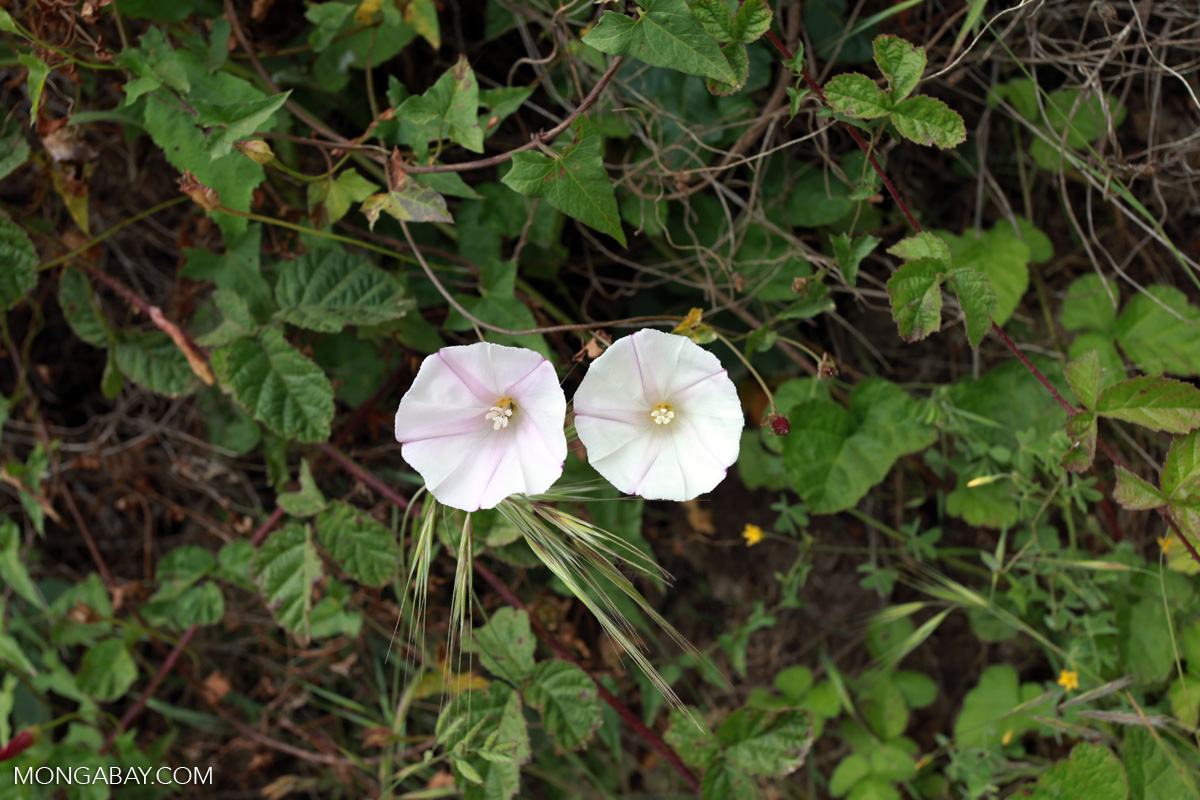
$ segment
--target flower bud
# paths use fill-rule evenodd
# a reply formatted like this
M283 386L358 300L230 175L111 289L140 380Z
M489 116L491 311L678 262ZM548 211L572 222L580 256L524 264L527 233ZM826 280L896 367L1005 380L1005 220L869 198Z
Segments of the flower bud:
M777 436L784 436L790 434L790 422L787 416L776 412L772 412L766 416L763 422L763 426L769 428L770 432Z
M794 279L791 287L794 294L800 296L807 296L809 289L809 278L798 277Z
M234 144L234 148L254 162L258 164L266 164L274 160L275 156L268 143L262 140L250 140L248 141L239 141Z
M182 175L177 181L180 191L186 194L198 205L207 211L217 210L221 205L221 201L216 191L198 181L196 177L188 170L184 170Z
M41 731L37 725L24 730L11 740L4 748L0 748L0 762L12 759L41 741Z
M817 376L819 380L829 379L838 376L839 372L835 361L827 353L823 353L821 358L817 366L818 372Z

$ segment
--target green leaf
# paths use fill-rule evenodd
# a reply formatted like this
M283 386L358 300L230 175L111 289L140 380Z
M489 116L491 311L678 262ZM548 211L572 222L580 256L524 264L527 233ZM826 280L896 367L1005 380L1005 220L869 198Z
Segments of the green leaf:
M222 580L244 589L251 590L255 588L252 577L252 566L258 550L247 540L234 540L223 545L218 553L218 567L215 575Z
M84 654L76 679L79 690L101 702L111 702L119 699L127 693L137 679L138 671L133 658L122 640L108 639L88 648Z
M1117 320L1115 328L1118 342L1126 355L1144 371L1150 373L1166 372L1183 375L1200 375L1200 310L1188 303L1183 293L1172 287L1153 285L1133 297L1127 304Z
M1098 427L1097 415L1093 412L1088 411L1079 413L1068 419L1066 430L1071 445L1060 461L1060 465L1069 472L1081 473L1090 468L1094 459Z
M856 695L856 703L864 722L875 734L885 741L901 736L907 727L909 719L909 710L900 691L888 677L878 677Z
M938 696L938 686L930 677L922 673L902 670L892 676L893 681L901 693L908 707L914 709L921 709L932 705Z
M1128 774L1129 800L1164 800L1168 798L1182 798L1195 797L1197 793L1196 780L1193 771L1176 767L1184 761L1168 737L1154 735L1145 728L1134 726L1126 729L1122 750L1123 761Z
M809 319L823 313L834 311L836 307L831 295L830 287L826 284L809 282L807 293L799 297L776 316L776 320Z
M1117 643L1124 668L1141 684L1155 684L1164 682L1174 669L1174 651L1169 620L1161 595L1151 595L1142 597L1132 604L1124 603L1117 607Z
M898 326L901 338L911 342L922 339L937 331L941 324L942 295L940 287L946 276L941 262L927 258L906 263L891 276L886 287L891 302L893 317Z
M769 30L774 15L766 0L743 0L733 21L733 39L743 43L750 43L760 38Z
M169 336L160 330L145 332L126 331L118 335L114 351L116 363L125 376L149 390L170 396L179 396L191 393L196 387L196 377L183 353Z
M222 322L215 328L197 339L199 344L209 347L221 346L241 338L254 335L260 327L253 316L246 299L239 293L225 289L218 289L211 297L223 317Z
M525 695L528 703L541 712L543 727L552 738L556 748L574 750L585 744L602 721L596 684L580 667L565 661L542 662L535 668Z
M934 259L942 262L948 270L951 263L951 253L949 247L943 239L927 231L918 234L904 239L887 249L887 252L906 261L925 259Z
M971 233L961 236L940 232L951 252L955 268L970 268L982 273L987 277L996 295L997 303L994 318L995 323L1002 326L1012 315L1029 284L1028 264L1030 260L1029 246L1017 236L1011 225L1002 221L990 230L983 232L978 238Z
M890 119L899 133L906 138L919 144L936 146L941 149L953 148L966 140L966 130L962 117L942 101L935 98L921 95L909 98L892 107Z
M22 35L13 18L6 10L0 9L0 30L17 35Z
M717 730L717 739L724 747L725 759L752 774L768 777L782 778L799 769L804 763L813 740L812 718L806 711L794 709L771 711L743 707L729 715Z
M413 0L404 7L404 21L409 25L423 38L428 42L435 52L441 48L440 28L438 18L438 7L434 0Z
M599 22L582 38L585 43L604 53L629 56L651 65L728 82L735 80L716 40L692 14L684 0L639 0L640 9L633 18L613 11L606 11Z
M926 56L924 48L916 47L900 37L889 35L882 35L875 38L873 45L875 62L888 81L890 98L894 102L900 102L910 95L920 80L926 65Z
M191 91L189 77L171 45L159 28L151 27L140 38L140 48L125 48L113 59L113 63L128 70L136 77L122 87L126 95L126 106L132 105L139 97L164 85L185 96Z
M5 663L22 670L29 675L37 675L38 671L25 654L19 642L8 634L0 633L0 663Z
M704 800L761 800L762 796L754 777L726 759L719 759L704 775L701 785L700 797Z
M1195 730L1200 720L1200 676L1184 674L1177 677L1172 683L1168 691L1168 697L1172 714L1187 730Z
M415 305L406 295L398 280L364 259L340 248L328 248L310 251L297 259L280 264L275 296L280 308L275 317L298 326L327 333L338 333L347 325L375 325L404 316Z
M306 645L310 639L310 627L314 584L322 575L321 563L309 528L296 524L289 524L271 535L262 545L254 561L253 576L269 609L278 623L293 634L300 643Z
M1161 474L1161 484L1163 493L1173 502L1185 502L1193 500L1200 481L1200 433L1193 432L1185 436L1175 438L1168 452Z
M713 735L699 719L699 715L693 709L690 716L679 708L672 708L670 714L670 726L664 735L665 741L672 746L683 761L691 766L707 769L720 756L721 748Z
M0 141L0 181L5 178L28 161L31 150L20 129L15 129L12 134Z
M515 296L515 287L517 268L514 262L490 262L481 269L481 296L456 295L456 298L468 313L481 320L509 330L524 330L536 327L536 322L531 311ZM498 343L527 347L540 353L548 358L552 357L545 340L539 335L512 335L491 333L489 339ZM453 308L444 325L447 330L470 330L473 323Z
M949 275L964 314L968 340L973 348L978 347L983 337L991 327L998 303L996 295L988 278L976 270L964 267L953 270Z
M7 517L0 521L0 579L18 595L34 606L40 608L44 606L44 602L38 593L29 575L25 562L20 553L21 537L19 528L13 518Z
M954 727L954 737L958 747L997 747L1007 735L1018 739L1024 732L1038 729L1039 723L1031 716L1048 710L1046 704L1024 708L1025 704L1042 694L1042 687L1032 683L1020 684L1016 670L1006 663L988 667L981 676L977 685L967 694Z
M612 183L603 165L600 134L590 122L581 116L572 127L574 142L562 148L552 157L539 152L526 151L514 154L511 168L502 179L503 184L528 197L543 197L555 208L616 239L622 246L626 245Z
M19 303L27 292L34 288L37 282L37 254L32 243L26 233L5 214L0 213L0 264L5 265L0 271L0 311L6 311Z
M471 651L479 653L482 664L490 672L516 686L522 686L533 672L536 641L532 634L527 611L502 608L492 614L486 625L475 629L472 634Z
M856 73L845 73L834 77L825 84L824 91L829 105L837 112L861 119L872 119L888 115L892 110L892 104L887 95L867 76Z
M851 393L849 410L830 400L812 400L795 406L790 413L792 424L791 434L782 440L784 464L796 490L815 513L824 514L851 508L876 484L883 480L898 457L923 449L937 439L936 429L926 423L922 405L897 386L881 379L868 378L857 385Z
M882 240L869 234L852 240L848 234L841 233L836 235L831 235L830 240L843 277L850 286L856 286L859 267L863 259L872 252Z
M278 329L267 326L254 338L243 338L213 352L212 365L223 386L231 388L237 402L255 418L282 436L308 442L318 442L328 439L334 411L334 394L329 380L318 366L288 343Z
M1151 375L1123 381L1105 389L1097 401L1096 410L1101 416L1131 422L1151 429L1179 434L1186 433L1200 426L1200 390L1191 384L1159 376Z
M308 205L315 220L321 220L317 227L324 227L335 223L344 217L354 203L361 203L377 190L377 185L365 179L354 169L346 169L338 175L337 179L314 182L308 185Z
M17 56L17 62L26 67L28 72L27 84L31 102L32 113L30 114L31 118L37 118L40 100L46 80L52 69L40 58L31 54L21 53Z
M734 29L734 17L730 12L727 0L695 0L690 7L692 15L698 20L707 32L720 42L737 41Z
M731 83L710 78L706 79L706 87L711 94L719 96L725 96L734 94L743 88L749 76L750 68L749 54L745 45L739 42L731 42L722 46L721 51L728 63L731 71L736 76L736 80Z
M1064 370L1064 374L1072 390L1086 409L1096 409L1100 388L1100 366L1098 350L1091 350L1079 358L1068 363Z
M1128 779L1120 760L1107 746L1085 742L1075 746L1069 758L1053 765L1043 773L1029 795L1029 800L1061 800L1065 798L1086 798L1090 800L1127 800L1129 793Z
M520 766L530 760L531 753L527 724L523 714L521 696L502 683L492 683L485 692L476 691L445 704L436 729L450 732L444 743L449 751L457 750L470 733L473 746L465 749L465 758L457 759L455 766L460 774L465 777L462 767L466 763L480 782L467 785L459 782L465 800L511 800L520 789ZM489 749L478 749L477 744L491 741Z
M367 219L371 230L382 212L402 222L453 222L444 199L441 194L412 180L408 180L400 188L384 193L372 195L364 200L360 209Z
M205 626L218 624L223 620L225 612L224 600L220 587L212 581L208 581L203 584L189 589L173 602L171 620L177 627Z
M108 347L110 334L105 320L95 303L95 293L88 278L82 270L69 266L61 275L58 296L59 304L65 318L72 329L82 340L96 347L104 348Z
M1064 328L1069 331L1092 330L1108 333L1115 333L1116 325L1116 304L1120 299L1120 292L1115 286L1109 285L1099 274L1090 274L1074 280L1068 288L1060 315L1060 321Z
M829 792L832 797L839 798L844 796L858 783L870 773L870 766L866 757L858 753L852 753L840 762L830 777Z
M255 320L266 320L275 310L271 288L263 276L261 267L262 227L256 223L239 234L226 235L226 252L220 255L205 249L183 248L186 262L179 275L196 281L211 281L220 289L241 297ZM226 308L219 297L214 297L223 313L234 316L233 300ZM235 315L248 325L239 313Z
M308 459L302 459L299 477L300 488L296 491L282 493L277 496L277 503L284 511L293 516L302 517L308 517L316 514L326 507L327 502L313 478Z
M403 120L424 125L438 120L437 130L442 131L449 139L473 152L483 153L483 131L478 122L479 94L477 79L465 55L460 55L455 65L440 76L438 80L424 95L409 97L396 111L396 116Z
M390 529L366 514L343 502L334 502L321 512L316 522L320 540L343 570L360 583L368 586L379 587L391 582L399 573L400 554L396 534Z

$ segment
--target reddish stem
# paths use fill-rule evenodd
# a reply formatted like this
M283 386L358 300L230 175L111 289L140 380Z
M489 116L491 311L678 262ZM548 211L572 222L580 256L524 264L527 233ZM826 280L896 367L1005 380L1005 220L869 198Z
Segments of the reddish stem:
M700 783L670 746L645 725L640 719L579 662L577 658L542 625L532 613L528 617L533 630L560 658L582 668L596 685L599 696L640 736L672 766L698 796L701 790ZM511 606L519 610L528 610L522 601L494 574L476 560L474 564L475 571Z

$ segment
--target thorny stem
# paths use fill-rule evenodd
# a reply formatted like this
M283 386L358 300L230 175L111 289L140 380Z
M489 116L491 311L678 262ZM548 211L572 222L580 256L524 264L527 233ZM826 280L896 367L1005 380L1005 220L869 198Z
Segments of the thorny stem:
M661 755L699 796L701 788L700 783L681 760L674 750L652 731L626 706L605 687L591 672L586 670L574 655L543 626L534 615L529 614L530 624L537 636L543 641L562 659L582 668L595 683L599 696L654 749ZM518 610L527 610L525 604L496 575L476 561L474 565L475 570L509 605Z
M1010 351L1022 364L1046 389L1057 403L1072 417L1079 412L1057 390L1046 377L1025 355L1011 338L993 321L990 326ZM911 213L903 199L872 153L870 146L856 129L847 123L842 124L865 154L891 196L909 223L914 233L921 233L922 229ZM1183 532L1177 522L1165 506L1157 509L1164 520L1181 541L1195 562L1200 565L1200 553ZM801 74L813 93L827 106L827 100L821 87L806 70L800 67ZM793 55L773 31L767 30L766 37L788 61L793 61ZM1125 468L1121 460L1102 439L1097 438L1097 442L1117 467Z

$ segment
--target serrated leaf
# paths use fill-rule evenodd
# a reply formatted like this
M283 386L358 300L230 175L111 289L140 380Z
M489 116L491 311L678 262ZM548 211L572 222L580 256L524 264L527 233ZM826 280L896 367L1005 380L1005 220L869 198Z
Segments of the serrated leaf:
M387 584L398 575L400 554L396 534L390 529L361 511L343 502L334 502L319 514L316 523L320 540L343 570L361 584L378 587Z
M732 41L737 39L734 32L734 19L725 0L695 0L690 7L692 14L701 24L707 32L720 42Z
M520 687L533 672L536 641L532 633L527 611L502 608L491 615L487 624L473 631L470 650L479 654L483 666L491 673Z
M225 607L223 595L219 586L210 580L198 586L192 587L175 600L172 606L171 622L180 627L218 625L224 619Z
M666 742L672 746L683 761L691 766L708 769L719 756L722 748L713 735L700 719L700 715L693 710L690 716L679 708L672 708L670 714L670 725L663 737Z
M983 337L991 327L997 306L997 297L987 276L973 269L967 268L959 268L950 272L950 280L963 310L969 343L973 348L978 347Z
M585 744L603 720L595 683L580 667L565 661L552 661L539 664L534 671L525 694L527 702L541 712L543 726L555 743L556 748L574 750Z
M804 763L813 740L812 718L808 712L795 709L772 711L743 707L729 715L716 731L717 740L724 746L724 755L729 762L750 773L767 777L782 778L799 769Z
M520 789L520 766L529 761L531 754L527 725L523 714L521 696L502 683L492 683L485 692L477 690L446 705L438 722L438 729L448 751L458 748L469 732L474 731L473 742L489 742L490 754L502 754L503 758L485 757L476 750L468 750L466 758L482 781L480 785L460 785L465 800L511 800Z
M904 239L887 249L888 253L907 261L930 258L940 261L944 264L944 268L949 269L951 263L951 253L949 247L944 240L932 233L924 231L918 234Z
M274 294L280 308L276 315L279 319L304 328L329 333L339 332L347 325L374 325L404 316L413 306L413 301L406 297L403 287L392 275L372 265L369 261L340 248L326 248L309 252L295 260L284 262L279 266L279 277Z
M1078 413L1069 419L1066 426L1066 431L1071 445L1060 461L1060 465L1069 472L1082 473L1090 468L1094 459L1097 436L1097 418L1095 412L1088 411Z
M443 197L435 191L410 180L405 183L404 188L370 196L363 203L360 209L367 218L371 230L382 212L402 222L453 222Z
M0 213L0 264L5 265L0 271L0 311L5 311L17 305L23 298L37 283L37 253L27 234L5 214Z
M254 561L253 576L271 613L279 624L292 633L301 644L309 643L314 583L322 576L321 563L309 528L296 524L290 524L271 535L263 544Z
M1172 287L1153 284L1130 299L1118 318L1115 325L1117 340L1126 355L1144 371L1154 373L1166 372L1183 375L1200 375L1200 310L1189 303L1182 292Z
M940 328L941 321L942 297L940 287L945 278L941 262L931 259L920 259L906 264L894 273L887 283L887 291L891 302L893 317L899 328L900 336L909 342L923 339Z
M641 10L633 17L607 10L599 22L582 38L585 43L604 53L629 56L651 65L727 82L735 80L715 39L692 13L684 0L639 0Z
M1068 758L1049 767L1040 777L1028 796L1030 800L1059 800L1063 798L1086 798L1090 800L1127 800L1129 793L1128 780L1125 770L1120 761L1107 746L1085 742L1075 746Z
M834 77L825 84L824 91L829 105L837 112L861 119L872 119L888 115L892 110L892 103L884 92L867 76L856 73L845 73Z
M222 322L215 328L197 339L199 344L209 347L221 346L247 336L253 336L259 327L253 316L246 300L240 293L226 289L218 289L213 295L214 303L223 316Z
M441 75L436 83L421 96L413 96L404 101L396 111L396 116L401 120L418 124L425 124L440 120L444 123L434 130L440 130L452 141L474 152L483 152L483 131L478 122L479 92L477 79L465 55L460 55L454 66Z
M136 664L123 641L116 639L108 639L88 648L84 654L76 679L79 690L101 702L110 702L121 698L128 692L137 678L138 672Z
M773 13L766 0L743 0L733 21L733 39L743 43L750 43L760 38L769 30L773 17Z
M994 319L997 325L1003 325L1012 315L1029 284L1028 264L1030 259L1030 251L1028 245L1016 235L1011 225L1002 221L988 231L984 231L977 237L971 232L961 236L940 232L952 255L955 268L970 268L982 273L987 277L996 295L997 303Z
M1125 469L1117 466L1117 483L1114 492L1114 498L1122 507L1138 510L1144 510L1158 508L1167 503L1167 498L1164 493L1151 484Z
M592 123L582 117L571 127L575 138L572 143L562 148L552 157L539 152L526 151L514 154L511 169L502 179L503 183L521 194L531 197L543 197L555 208L616 239L622 246L626 245L612 183L602 162L601 135Z
M299 489L295 491L282 493L277 496L277 503L284 511L293 516L302 517L312 516L325 508L327 501L314 480L308 459L302 459L299 476Z
M330 423L334 414L334 396L332 386L321 368L289 344L278 329L267 326L255 338L243 338L213 352L212 364L223 386L232 388L236 401L255 418L282 436L308 442L323 441L330 436Z
M95 293L88 278L82 270L69 266L60 277L58 297L60 307L66 320L74 332L84 341L96 347L103 348L109 346L109 334L106 322L95 304Z
M710 78L706 80L706 87L711 94L718 96L727 96L735 93L743 88L749 75L750 64L748 53L744 44L737 42L731 42L721 47L722 54L727 60L731 70L736 77L736 81L729 83Z
M883 380L871 378L860 382L851 393L849 410L829 399L809 400L793 407L789 414L792 426L791 433L782 439L784 465L795 488L815 514L832 513L853 507L872 487L884 479L897 459L906 454L921 450L937 439L936 430L925 421L921 405L898 386Z
M900 37L891 35L880 35L874 40L873 45L875 62L889 83L891 100L896 104L908 97L919 82L926 66L926 54L923 48L914 46Z
M1102 416L1130 422L1155 430L1180 434L1188 432L1200 426L1200 390L1190 384L1159 376L1150 375L1123 381L1108 388L1101 394L1096 404L1096 411Z
M903 101L892 107L890 119L901 135L919 144L936 146L942 149L953 148L967 139L965 125L961 116L940 100L926 96L916 96Z
M146 332L123 332L119 334L113 351L117 365L125 376L151 391L172 396L180 396L192 392L196 387L195 376L185 356L168 335L158 330Z
M1067 331L1092 330L1108 333L1114 332L1116 325L1116 303L1120 302L1120 293L1117 287L1107 283L1100 275L1090 274L1079 278L1072 282L1067 291L1060 315L1060 321Z
M1101 372L1098 351L1093 349L1089 351L1079 358L1068 363L1064 370L1064 374L1072 390L1086 409L1096 409L1101 386L1100 379Z
M852 240L848 234L842 233L836 235L831 235L830 240L843 277L850 286L856 286L859 267L863 259L872 252L881 240L871 235L865 235Z
M1200 480L1200 432L1192 432L1185 436L1175 438L1169 450L1160 476L1162 491L1174 502L1187 502L1192 500Z

